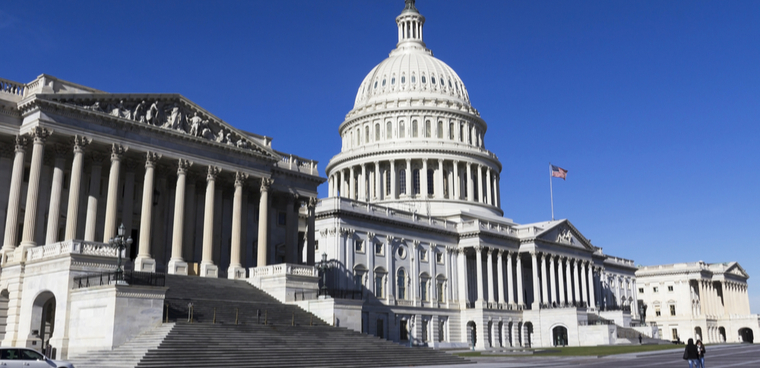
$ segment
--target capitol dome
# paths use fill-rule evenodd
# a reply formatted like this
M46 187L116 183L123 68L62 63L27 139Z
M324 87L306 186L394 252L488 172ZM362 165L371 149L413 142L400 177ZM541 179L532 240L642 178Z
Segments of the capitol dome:
M371 70L359 86L353 108L338 129L342 139L342 151L332 158L326 168L329 179L329 196L345 198L352 201L377 203L394 208L453 218L465 213L501 216L499 185L501 164L496 156L485 148L486 123L472 106L465 85L455 71L445 63L435 58L423 41L423 26L426 19L417 11L413 0L407 0L405 8L396 19L399 41L388 57Z

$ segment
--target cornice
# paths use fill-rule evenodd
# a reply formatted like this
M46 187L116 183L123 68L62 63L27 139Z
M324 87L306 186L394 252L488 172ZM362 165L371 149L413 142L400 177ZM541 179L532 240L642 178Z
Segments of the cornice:
M388 218L384 218L373 216L369 214L365 214L342 210L340 209L331 209L326 211L316 213L316 220L331 218L331 217L346 218L353 218L363 220L372 220L373 223L382 223L402 227L416 229L422 228L430 232L459 238L459 233L455 231L441 229L436 227L428 226L423 223L411 224L404 221L399 221Z
M459 150L452 148L433 148L422 146L424 147L404 148L400 148L368 152L364 152L357 154L353 154L347 153L345 157L341 157L336 162L335 159L340 153L334 157L327 165L325 169L329 176L331 172L335 167L356 160L360 160L364 158L374 157L384 155L418 153L443 154L449 154L461 157L464 162L465 158L478 159L482 159L495 164L497 170L500 174L503 167L494 153L493 157L481 152L470 152ZM388 161L388 159L378 159L378 161ZM493 153L488 150L483 150L486 152ZM420 157L411 159L422 159Z

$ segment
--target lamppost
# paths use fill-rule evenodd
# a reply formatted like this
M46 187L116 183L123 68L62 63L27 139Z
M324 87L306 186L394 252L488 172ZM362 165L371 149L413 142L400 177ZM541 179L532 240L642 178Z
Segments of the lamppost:
M317 270L319 271L322 285L320 288L318 295L327 295L326 277L327 271L329 267L327 260L327 254L322 252L322 258L321 262L318 262L316 266Z
M124 235L125 229L123 223L119 227L117 236L109 240L109 244L113 247L117 247L117 258L116 281L118 282L123 280L122 256L122 252L131 245L133 241L131 237L124 239Z

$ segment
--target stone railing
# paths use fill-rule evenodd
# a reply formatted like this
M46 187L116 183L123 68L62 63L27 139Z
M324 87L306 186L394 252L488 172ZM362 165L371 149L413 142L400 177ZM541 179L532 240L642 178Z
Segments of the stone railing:
M293 171L304 173L311 175L319 175L317 161L305 159L294 155L276 151L281 157L280 161L277 162L277 167Z
M624 265L632 267L634 267L634 261L632 260L607 255L607 257L604 261L609 261L615 263Z
M474 220L465 222L459 224L459 229L462 231L487 231L487 232L513 236L517 234L517 230L509 226L498 223L494 223L486 221L478 220Z
M15 82L8 80L4 79L0 79L0 92L19 96L23 96L26 88L26 84Z
M282 264L271 265L260 267L253 267L249 269L251 278L267 276L282 275L309 276L314 277L318 277L318 272L316 268L312 266L282 263Z
M70 240L32 248L27 250L26 257L27 262L55 257L65 254L79 254L113 258L118 257L118 249L105 243L91 242L76 240Z

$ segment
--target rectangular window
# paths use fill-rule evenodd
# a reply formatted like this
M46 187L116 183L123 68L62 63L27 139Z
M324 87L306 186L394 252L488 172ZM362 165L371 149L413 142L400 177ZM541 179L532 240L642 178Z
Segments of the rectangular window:
M355 240L355 251L359 253L364 253L364 242L361 240Z
M675 340L679 340L679 338L677 328L673 328L672 331L672 339Z
M315 240L315 252L318 251L319 251L319 241L317 240Z
M422 342L427 342L428 340L428 320L424 320L423 318L422 325Z
M427 261L427 251L423 249L420 252L420 259L423 261Z
M398 174L399 180L399 193L404 194L408 193L407 192L406 183L406 170L402 169L403 170L399 170Z
M364 274L360 272L357 272L354 276L354 284L356 288L357 289L361 289L361 288L363 285L363 278Z
M376 275L375 278L375 295L379 298L385 298L385 293L383 281L383 276L381 275Z
M432 195L434 195L434 170L429 169L427 173L427 194Z
M653 292L656 293L658 292L658 287L653 287Z
M401 322L400 320L400 325L399 329L400 335L399 337L401 341L408 341L409 339L408 331L407 322L406 320L402 320Z
M674 287L673 286L669 286L667 287L669 292L673 292L674 291Z
M641 294L645 293L644 292L644 288L638 288L638 292Z
M388 196L392 193L390 193L391 187L391 172L387 170L384 172L385 178L385 187L386 185L385 192L386 196Z
M423 280L421 281L420 282L420 297L422 301L429 301L428 296L427 284L428 284L427 280Z
M436 260L438 264L443 264L443 253L437 253L436 256Z
M399 138L405 138L405 124L402 120L399 124L398 135L399 133Z
M659 317L660 315L661 317L661 312L659 308L656 308L655 313L655 315Z
M380 256L384 255L384 248L382 243L375 243L374 247L375 249L375 254Z
M676 312L675 305L670 305L669 307L670 311L670 315L673 316L677 315L676 314Z
M444 303L445 302L444 283L441 281L440 280L437 284L438 300L440 303Z
M278 220L278 224L279 226L283 226L286 225L286 213L284 212L278 212L277 216Z

